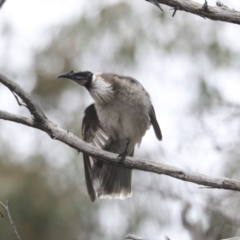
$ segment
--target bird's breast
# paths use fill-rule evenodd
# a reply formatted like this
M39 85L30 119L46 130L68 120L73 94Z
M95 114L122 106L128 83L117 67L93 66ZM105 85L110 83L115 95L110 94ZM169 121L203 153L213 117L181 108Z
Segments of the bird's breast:
M129 95L123 95L125 96L119 95L121 96L116 96L112 102L108 104L103 106L96 104L96 108L99 119L102 126L105 131L115 140L131 140L135 144L140 143L142 138L149 127L150 123L149 118L149 112L151 104L149 98L137 97L134 98Z

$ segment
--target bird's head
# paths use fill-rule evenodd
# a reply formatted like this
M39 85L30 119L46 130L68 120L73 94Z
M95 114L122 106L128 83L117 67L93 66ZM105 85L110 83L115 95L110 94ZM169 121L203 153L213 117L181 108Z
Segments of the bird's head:
M93 73L89 71L84 71L74 72L72 69L72 71L58 75L57 79L58 78L66 78L71 80L82 86L84 86L88 89L91 84L93 75Z
M97 73L93 74L92 72L88 71L82 71L78 72L70 71L71 72L64 73L59 75L58 78L66 78L71 80L82 86L86 87L89 92L95 101L103 105L111 101L114 97L114 93L113 86L107 81L102 77L102 73Z

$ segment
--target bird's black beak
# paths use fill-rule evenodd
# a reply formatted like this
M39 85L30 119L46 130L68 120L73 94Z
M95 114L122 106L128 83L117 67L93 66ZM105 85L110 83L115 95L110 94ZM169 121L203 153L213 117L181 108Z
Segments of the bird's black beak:
M75 78L76 73L74 73L73 69L72 71L65 73L63 73L57 76L57 78L65 78L74 80Z
M85 87L89 86L92 80L92 78L93 74L91 72L87 71L83 71L75 72L72 70L72 71L58 75L57 78L64 78L69 79L73 81L82 86L87 86Z

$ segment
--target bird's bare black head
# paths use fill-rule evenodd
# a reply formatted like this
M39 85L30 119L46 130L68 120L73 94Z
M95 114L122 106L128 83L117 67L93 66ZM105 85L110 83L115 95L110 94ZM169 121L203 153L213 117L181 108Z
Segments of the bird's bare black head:
M65 78L70 79L82 86L86 86L84 87L89 88L91 84L93 75L93 73L89 71L84 71L74 72L72 69L72 71L58 75L57 79L58 78Z

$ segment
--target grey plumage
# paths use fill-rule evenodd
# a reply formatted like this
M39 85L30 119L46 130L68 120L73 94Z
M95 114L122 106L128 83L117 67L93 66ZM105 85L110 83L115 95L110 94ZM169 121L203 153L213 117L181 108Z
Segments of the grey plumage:
M93 74L87 71L75 73L72 71L66 74L62 74L58 77L69 78L81 85L86 87L93 98L95 103L86 108L82 126L83 139L87 142L95 146L111 152L119 154L120 159L124 160L125 156L133 156L135 145L141 143L142 138L147 130L152 124L158 141L162 139L161 131L157 121L154 109L151 103L149 95L138 81L132 78L111 73L99 73ZM87 190L91 200L95 201L96 197L105 198L118 198L123 199L131 196L131 178L132 170L107 164L98 159L94 159L84 152L84 165Z
M101 198L124 198L124 196L131 196L131 174L132 170L120 167L121 166L115 166L104 163L104 164L99 160L93 158L84 153L83 152L85 175L86 183L89 196L92 201L95 201L96 197L97 196ZM114 140L105 133L100 124L94 104L92 104L86 108L84 118L83 117L82 129L83 139L97 147L98 147L110 152L119 153L119 142ZM133 152L129 156L133 156Z

